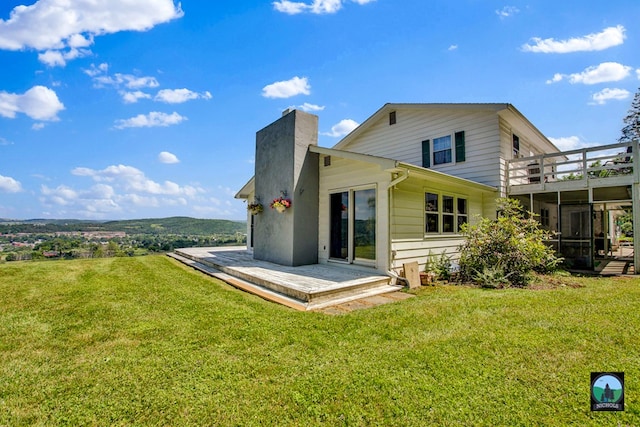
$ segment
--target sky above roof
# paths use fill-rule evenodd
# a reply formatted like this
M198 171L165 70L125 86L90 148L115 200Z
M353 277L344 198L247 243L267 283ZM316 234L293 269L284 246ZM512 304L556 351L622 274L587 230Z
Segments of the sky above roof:
M245 219L245 204L232 196L253 176L255 133L280 117L283 110L293 107L319 115L319 146L331 147L386 103L511 103L560 148L570 149L616 142L640 80L640 3L636 0L585 1L387 0L224 1L120 0L2 0L0 8L0 218L26 219L37 218L124 219L183 215L201 218Z

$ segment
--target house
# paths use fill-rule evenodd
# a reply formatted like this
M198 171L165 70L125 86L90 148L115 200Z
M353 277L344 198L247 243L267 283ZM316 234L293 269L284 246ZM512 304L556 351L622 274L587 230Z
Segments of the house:
M317 146L318 116L295 110L286 110L280 119L257 132L255 176L237 193L236 198L264 204L264 212L254 215L248 213L248 247L254 258L291 266L320 263L331 263L398 273L404 263L416 261L423 266L430 255L445 253L455 259L462 237L459 231L462 224L496 216L495 200L502 196L516 197L530 210L538 214L544 227L560 234L554 245L573 262L586 268L593 268L598 234L612 235L615 215L638 199L638 168L634 168L636 144L617 144L593 149L562 152L510 103L489 104L386 104L331 149ZM275 198L288 199L292 205L281 213L268 207ZM630 152L622 166L619 151ZM608 238L605 242L609 250L614 243ZM620 175L620 170L635 171Z

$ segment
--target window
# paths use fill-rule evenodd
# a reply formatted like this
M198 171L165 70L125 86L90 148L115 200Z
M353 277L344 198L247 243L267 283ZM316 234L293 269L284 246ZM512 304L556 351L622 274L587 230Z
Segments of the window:
M369 265L376 260L376 188L365 188L363 189L356 189L330 194L330 240L329 257L333 260Z
M457 232L461 232L461 226L468 222L467 200L462 198L457 198Z
M397 120L396 119L396 113L397 112L393 111L389 113L389 125L393 125L396 124Z
M433 164L435 165L447 163L452 163L451 135L433 139Z
M439 218L438 199L438 195L433 193L426 193L425 196L426 225L425 233L439 233Z
M448 195L441 195L427 192L425 195L425 233L429 234L444 233L459 233L462 225L468 222L468 208L467 199Z
M454 197L442 195L442 199L443 203L442 213L443 233L450 233L454 232L454 223L455 219L454 204Z
M549 225L549 209L545 208L541 208L540 215L540 222L543 227L548 227Z
M512 137L513 157L514 158L518 158L520 154L520 147L519 138L517 135L513 134Z
M427 139L422 141L422 167L428 168L434 165L463 162L466 160L465 145L465 131L460 131L450 135L442 136L432 140Z

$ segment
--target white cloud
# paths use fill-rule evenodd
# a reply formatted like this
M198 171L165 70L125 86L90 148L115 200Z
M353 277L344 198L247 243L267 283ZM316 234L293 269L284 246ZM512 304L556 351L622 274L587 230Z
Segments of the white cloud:
M95 87L112 86L118 88L123 86L129 89L154 88L158 87L159 83L155 77L143 76L141 77L128 74L115 73L114 76L104 75L95 75L93 78Z
M56 209L58 214L65 214L69 213L90 218L103 218L108 214L123 211L118 202L119 197L115 194L114 190L111 186L103 184L97 184L86 190L75 190L65 185L61 185L55 188L50 188L46 186L42 185L40 200L46 207Z
M183 186L168 180L163 183L156 182L147 178L143 172L135 167L123 165L113 165L101 170L97 170L81 167L76 168L71 171L73 175L90 177L95 181L101 183L107 182L114 187L120 188L129 192L168 196L194 197L198 194L205 191L201 188L190 186Z
M121 91L120 94L122 98L125 103L135 103L139 101L137 100L144 99L151 99L151 95L141 91L135 91L131 92L125 91Z
M138 0L134 2L127 0L94 1L84 0L40 0L28 6L20 5L12 9L8 20L0 20L0 49L11 50L33 49L39 51L60 51L71 49L85 48L93 44L95 36L116 33L122 31L146 31L157 25L184 16L179 3L175 5L173 0ZM41 58L50 61L49 65L62 65L59 57L55 58L51 53Z
M21 183L13 178L0 175L0 192L9 193L17 193L22 191Z
M43 63L50 67L60 66L63 67L67 65L67 61L86 56L90 55L92 52L86 49L80 49L72 48L67 51L52 50L48 50L42 53L38 54L38 59Z
M54 187L41 186L40 199L42 204L50 210L50 215L61 217L69 215L94 219L113 218L116 213L120 216L139 217L150 214L151 210L163 215L174 214L184 215L185 211L199 213L208 212L210 216L239 217L244 214L233 207L237 202L231 203L235 191L223 188L206 190L197 183L186 185L167 180L163 181L151 179L143 171L132 166L119 164L109 166L103 169L94 169L86 167L77 167L70 172L80 181L72 187L65 185ZM217 200L210 192L224 192L223 201ZM223 209L223 205L231 207ZM209 211L215 205L219 206Z
M450 45L448 49L448 51L453 51L458 49L458 45L457 45L453 44L455 45Z
M2 137L0 137L0 146L7 145L13 145L13 142L10 141Z
M40 122L38 123L34 123L31 128L33 129L31 130L35 130L37 131L42 129L46 126L45 123Z
M592 95L592 99L595 104L601 105L605 104L608 100L623 100L627 99L631 96L630 92L624 89L612 88L606 88Z
M575 84L579 83L588 85L600 83L619 81L629 76L631 72L632 68L615 62L606 62L598 65L589 67L582 72L567 75L563 74L555 74L553 78L547 81L547 83L555 83L567 78L571 84Z
M326 108L323 106L321 106L313 104L307 103L303 103L303 104L297 107L298 108L306 112L317 111L322 111ZM294 108L296 107L291 107Z
M598 51L622 44L626 38L625 29L621 24L615 27L608 27L599 33L595 33L580 37L557 41L553 38L543 39L536 37L532 38L532 44L526 44L522 46L522 50L526 52L545 53L567 53L585 51Z
M183 103L195 99L211 99L212 95L207 91L200 93L194 92L185 88L180 89L164 89L159 91L155 97L154 100L166 103L174 104L179 103Z
M91 64L91 68L83 70L86 74L92 77L98 76L98 75L107 73L109 67L107 63L102 63L97 66L95 64Z
M65 206L70 204L78 198L78 193L74 190L67 186L61 185L56 188L50 188L44 185L41 188L41 193L43 197L42 201L46 204L51 205L56 205Z
M115 124L115 128L118 129L142 127L165 127L178 124L188 119L175 112L168 114L160 112L150 112L148 115L140 114L132 118L117 120Z
M169 164L173 164L178 163L180 162L176 155L173 154L169 152L164 151L160 153L159 152L158 159L161 163Z
M323 135L334 137L341 137L346 135L355 129L359 124L353 120L349 119L342 119L339 123L331 127L331 132L323 133Z
M517 7L511 6L505 6L500 10L496 10L495 13L502 19L504 19L512 16L520 12L520 11Z
M562 151L568 151L580 148L582 148L582 144L579 137L575 136L571 136L569 137L564 137L554 138L550 137L549 139L556 147Z
M154 101L172 104L182 103L196 99L211 99L213 95L208 91L198 93L185 88L177 89L163 89L158 91L155 97L139 89L157 88L161 85L156 78L151 76L137 76L132 74L116 73L112 75L108 74L109 65L105 63L99 65L91 64L91 68L83 70L85 74L89 75L92 79L96 88L111 87L118 89L122 98L125 103L135 103L142 99L153 99Z
M309 7L306 3L294 2L284 0L273 2L274 9L280 12L288 14L293 15L305 12Z
M309 95L311 87L308 82L308 78L305 77L301 78L296 76L289 80L276 82L266 86L262 90L262 96L268 98L289 98L300 94Z
M274 7L274 9L280 12L292 15L308 12L315 14L330 14L335 13L342 9L343 5L347 0L314 0L310 3L300 2L294 2L286 0L280 0L272 3ZM376 0L351 0L352 2L360 5L364 5L372 2Z
M0 116L14 119L17 113L23 113L35 120L52 121L58 120L57 113L64 110L64 106L59 100L55 91L43 86L34 86L23 94L14 94L0 91Z

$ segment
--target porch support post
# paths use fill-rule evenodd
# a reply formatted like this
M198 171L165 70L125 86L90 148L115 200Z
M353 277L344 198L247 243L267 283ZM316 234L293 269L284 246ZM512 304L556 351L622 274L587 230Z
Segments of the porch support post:
M640 189L637 183L633 183L632 186L632 205L633 227L634 231L633 235L634 261L634 268L635 274L640 274L640 205L639 207L640 199L640 195L639 193Z
M632 205L633 227L634 231L633 236L634 270L635 274L640 274L640 192L640 187L639 183L640 179L640 160L638 157L640 154L638 148L638 140L634 140L632 144L634 175L634 182L632 185Z

